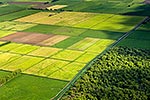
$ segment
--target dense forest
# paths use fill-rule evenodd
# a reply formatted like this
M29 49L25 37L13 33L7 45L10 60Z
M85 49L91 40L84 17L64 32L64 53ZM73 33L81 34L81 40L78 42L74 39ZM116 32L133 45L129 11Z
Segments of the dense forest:
M115 47L109 51L101 57L95 61L91 67L71 88L62 98L64 100L70 100L74 99L81 100L132 100L150 100L150 50L136 49L125 47Z

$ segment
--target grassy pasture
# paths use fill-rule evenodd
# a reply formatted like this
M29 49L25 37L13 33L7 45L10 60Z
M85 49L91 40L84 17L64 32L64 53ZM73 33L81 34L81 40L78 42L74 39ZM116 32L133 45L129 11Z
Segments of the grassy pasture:
M97 30L96 30L88 30L79 35L82 37L89 37L94 38L107 39L117 39L125 33L123 32L107 31Z
M150 15L149 11L150 7L149 5L146 5L142 3L145 0L122 0L120 3L120 0L93 0L89 1L83 0L85 1L77 0L73 1L75 0L68 1L66 0L58 0L60 1L53 3L57 5L61 4L68 5L67 7L61 9L68 11L66 10L71 11L85 12L102 13L117 14L121 14L138 15L143 15L147 16L145 15Z
M13 80L12 80L8 83L2 87L0 87L0 91L1 91L0 95L0 99L3 100L29 100L27 99L34 100L48 100L56 95L67 83L66 81L57 80L46 78L39 77L33 76L22 74L22 75L18 77ZM3 76L7 74L9 72L0 71L0 76Z
M125 46L133 48L137 48L150 49L150 44L149 46L150 42L149 40L145 40L131 39L126 39L124 40L117 45L120 46Z
M26 9L20 6L14 5L8 5L6 6L0 7L0 15L8 14L11 13L15 12Z
M147 24L143 24L138 30L150 31L150 30L149 26L150 28L150 23L145 23Z
M0 24L0 28L1 30L12 31L19 31L27 29L36 25L36 24L23 23L19 22L9 21L5 21L7 22L1 22Z
M48 25L38 25L34 26L30 28L23 30L25 32L36 32L46 34L53 34L64 35L73 36L77 36L86 31L88 29L77 28L62 26Z
M137 48L150 49L150 44L149 46L150 42L150 36L149 32L150 34L150 29L149 28L150 24L148 23L143 25L142 25L139 29L135 31L131 34L125 39L118 44L118 46L125 46L135 48Z
M150 31L139 30L135 32L128 36L128 38L132 39L145 40L150 40Z
M22 31L27 32L34 32L46 34L51 34L53 30L58 29L60 27L58 26L48 25L44 25L41 24L34 26L24 30Z
M0 17L0 21L6 21L15 20L15 19L23 17L28 15L33 14L39 12L36 10L24 10L20 11L8 14L1 16Z
M8 74L10 72L1 71L0 69L0 78Z

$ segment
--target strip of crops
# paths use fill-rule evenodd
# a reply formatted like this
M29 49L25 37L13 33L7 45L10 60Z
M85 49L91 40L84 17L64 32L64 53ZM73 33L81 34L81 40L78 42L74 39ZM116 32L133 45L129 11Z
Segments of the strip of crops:
M150 56L150 50L138 49L134 49L126 47L115 47L101 57L95 61L91 67L74 85L64 96L62 99L65 100L81 99L86 100L84 99L95 100L111 100L109 99L118 100L149 100L150 98L150 66L150 60L149 62Z

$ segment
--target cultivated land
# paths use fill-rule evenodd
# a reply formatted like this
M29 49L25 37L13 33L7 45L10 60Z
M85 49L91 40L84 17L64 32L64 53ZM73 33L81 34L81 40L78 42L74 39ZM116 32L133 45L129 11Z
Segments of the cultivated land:
M141 22L144 18L150 14L150 13L144 9L149 10L149 5L142 4L141 0L122 0L124 1L116 0L71 0L59 0L55 2L50 2L53 0L13 0L4 0L0 1L5 3L0 4L0 83L2 79L11 72L21 68L22 73L20 76L16 77L2 85L0 84L0 100L44 100L48 100L54 98L64 87L68 87L68 83L73 81L76 75L79 76L82 69L87 67L88 63L93 60L96 56L100 54L108 48L118 40L122 36L127 32L131 31L135 26ZM125 46L133 48L150 49L150 36L149 34L150 30L149 28L150 24L147 22L123 40L119 42L117 46ZM115 58L111 60L108 55L106 60L102 58L102 63L109 60L113 61ZM79 95L79 99L86 99L90 97L85 98L85 94L83 97ZM65 99L69 99L71 97L66 94ZM90 74L85 74L83 77L85 77ZM90 73L95 73L93 69ZM97 72L97 68L94 65L94 67ZM120 53L120 49L117 49ZM82 82L82 79L78 80ZM107 64L112 66L110 63ZM49 2L51 4L46 4ZM143 53L140 51L141 55ZM110 57L115 57L111 55ZM117 55L117 52L114 53ZM95 83L95 79L93 82ZM80 86L81 84L77 85Z

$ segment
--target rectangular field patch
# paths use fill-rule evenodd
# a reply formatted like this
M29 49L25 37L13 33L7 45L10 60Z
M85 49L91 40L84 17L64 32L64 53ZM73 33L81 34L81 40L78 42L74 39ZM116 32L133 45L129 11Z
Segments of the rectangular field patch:
M46 8L49 10L56 10L69 6L67 5L54 5Z
M39 45L37 44L48 39L55 36L56 37L55 35L49 34L41 34L37 33L23 32L18 32L4 37L2 38L0 38L0 40L7 41L15 42L19 43L23 43L30 44ZM60 41L61 41L61 38L58 37L58 38L59 39L54 42ZM48 45L41 44L41 45L46 46ZM53 42L55 41L51 41Z
M32 27L36 25L36 24L23 23L19 22L7 21L5 22L1 22L0 24L0 28L1 30L12 31L19 31L27 29Z
M59 70L63 67L67 65L69 63L71 63L66 61L56 60L50 59L49 61L49 65L46 67L40 70L39 69L38 75L42 76L46 76L47 77L58 70Z
M92 38L86 38L74 44L67 49L79 50L83 50L82 51L86 49L98 41L100 39Z
M21 46L13 49L8 52L10 52L20 54L26 54L31 52L41 47L37 46L36 46L25 44Z
M69 38L69 36L57 35L54 36L43 41L39 43L36 44L40 45L45 46L50 46L55 45L55 44L68 38Z
M14 43L10 43L5 45L4 45L0 47L0 51L7 52L13 49L15 49L21 46L23 46L23 44Z
M63 51L62 51L57 54L53 56L52 57L52 58L65 60L72 61L76 59L83 54L84 54L84 52L72 50L65 50Z
M93 45L84 51L90 52L94 52L99 54L100 53L106 49L107 47L108 46L115 42L115 40L106 39L102 39L98 41Z
M86 53L84 54L76 60L76 62L85 63L87 63L93 59L98 55L94 53Z
M75 76L85 65L86 64L76 63L78 62L74 62L72 63L71 63L57 71L50 75L49 76L50 78L54 78L63 80L67 80L70 81L74 76L75 78Z
M38 22L38 20L47 18L49 15L54 15L56 13L48 12L38 12L40 13L36 13L22 18L16 20L14 21L27 22L32 22L36 23L37 20Z
M24 56L20 57L20 58L9 63L1 67L2 69L7 70L13 71L17 69L21 69L23 71L27 69L36 64L42 60L44 59L42 58L28 56Z
M50 47L40 47L39 49L35 50L34 51L29 53L28 55L38 56L43 57L49 57L55 54L61 50L63 49L54 48Z
M4 31L0 30L0 38L4 37L11 34L16 33L13 31Z
M9 63L14 60L19 58L20 57L22 56L18 54L5 53L1 53L3 54L0 54L0 69L1 67L2 66Z

